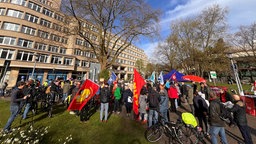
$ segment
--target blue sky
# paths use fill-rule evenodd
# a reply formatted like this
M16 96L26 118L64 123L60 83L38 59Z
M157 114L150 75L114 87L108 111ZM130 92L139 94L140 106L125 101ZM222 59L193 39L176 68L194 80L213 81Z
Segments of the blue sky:
M159 40L157 37L154 41L143 38L140 39L139 42L136 42L135 45L143 49L148 56L152 55L153 50L157 45L161 41L165 40L170 33L170 29L171 21L174 21L176 19L184 18L199 14L202 10L213 5L214 4L218 4L222 7L228 9L227 22L230 27L228 31L231 33L236 32L241 25L249 25L256 22L256 0L147 0L145 1L154 8L160 9L162 12L160 19L160 32L161 36Z

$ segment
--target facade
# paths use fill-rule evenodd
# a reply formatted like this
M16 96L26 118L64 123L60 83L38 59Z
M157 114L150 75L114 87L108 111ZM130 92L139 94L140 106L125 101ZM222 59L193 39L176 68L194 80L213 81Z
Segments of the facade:
M89 78L93 80L97 80L100 69L100 66L97 62L96 58L90 49L89 45L78 36L66 34L69 30L69 23L65 21L65 16L60 10L61 0L0 0L0 67L1 71L0 78L1 82L8 80L9 88L15 85L17 81L24 79L25 80L32 77L41 81L50 80L59 77L66 79L71 77L80 79ZM112 69L120 79L128 80L132 78L134 68L136 60L141 59L146 60L147 58L144 51L134 46L131 46L122 53L120 55L112 67ZM85 23L89 31L93 32L94 26L89 23Z

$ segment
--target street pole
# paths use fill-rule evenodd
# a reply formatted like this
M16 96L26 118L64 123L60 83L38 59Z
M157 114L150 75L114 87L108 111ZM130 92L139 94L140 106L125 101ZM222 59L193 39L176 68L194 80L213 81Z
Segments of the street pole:
M34 79L34 74L36 66L37 54L35 52L34 56L35 56L33 69L32 72L31 78Z

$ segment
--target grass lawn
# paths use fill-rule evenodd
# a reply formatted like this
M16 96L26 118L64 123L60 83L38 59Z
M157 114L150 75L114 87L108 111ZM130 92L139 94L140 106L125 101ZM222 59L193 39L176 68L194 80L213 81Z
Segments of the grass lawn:
M117 115L111 115L107 123L101 123L99 120L99 112L96 112L90 119L87 123L81 123L78 117L74 115L70 115L64 108L62 105L56 107L53 118L48 118L46 113L41 112L34 117L34 127L45 127L49 126L48 133L43 137L43 141L40 143L52 143L56 144L59 143L63 143L68 136L72 134L72 141L68 143L83 144L87 143L90 144L117 144L141 144L148 143L144 137L144 133L145 129L141 124L135 121L128 118ZM0 130L4 127L10 114L9 109L9 101L7 101L0 99ZM12 128L21 126L21 129L27 129L31 123L32 118L31 117L24 121L20 125L20 116L18 116L13 123Z

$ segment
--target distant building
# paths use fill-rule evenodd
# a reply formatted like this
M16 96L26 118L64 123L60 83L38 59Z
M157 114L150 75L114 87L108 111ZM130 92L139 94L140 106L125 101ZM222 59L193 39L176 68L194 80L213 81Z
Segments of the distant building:
M15 86L16 82L24 78L25 80L33 76L33 78L38 79L42 82L46 80L50 80L59 77L66 79L71 77L81 79L87 78L98 79L99 67L98 63L90 49L88 43L78 36L71 35L67 35L67 31L69 31L69 23L65 21L65 15L60 10L61 0L0 0L0 67L1 71L0 76L1 81L9 80L9 87ZM132 76L136 60L141 59L145 61L147 58L144 51L134 46L131 46L121 53L116 62L111 68L120 79L129 80ZM89 32L93 31L94 26L89 23L85 23L88 28ZM85 51L84 47L87 47Z

